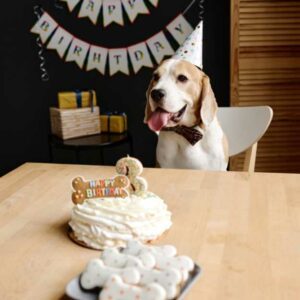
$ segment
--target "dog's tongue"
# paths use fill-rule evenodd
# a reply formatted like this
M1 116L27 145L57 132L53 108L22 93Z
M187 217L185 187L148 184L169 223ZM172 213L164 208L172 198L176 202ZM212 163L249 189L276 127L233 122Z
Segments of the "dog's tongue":
M170 113L164 111L159 109L158 109L152 113L148 121L148 125L151 130L156 131L160 131L162 127L164 127L168 122L170 117Z

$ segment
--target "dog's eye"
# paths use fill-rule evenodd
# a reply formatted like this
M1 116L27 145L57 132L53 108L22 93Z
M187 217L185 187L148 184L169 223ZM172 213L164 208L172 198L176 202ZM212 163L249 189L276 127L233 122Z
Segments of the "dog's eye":
M177 79L179 80L177 81L184 82L188 81L188 78L184 75L180 74L181 75L178 75Z
M155 73L153 75L153 79L154 81L158 81L159 79L159 74Z

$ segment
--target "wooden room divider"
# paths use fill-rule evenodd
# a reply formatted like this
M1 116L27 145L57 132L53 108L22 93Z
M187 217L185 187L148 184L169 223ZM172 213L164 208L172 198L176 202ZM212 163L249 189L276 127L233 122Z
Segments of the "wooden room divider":
M269 105L274 109L274 117L269 129L258 145L256 171L273 172L300 172L300 1L278 0L262 0L258 1L248 0L231 0L231 106L246 106ZM244 156L240 155L231 159L231 170L242 170Z

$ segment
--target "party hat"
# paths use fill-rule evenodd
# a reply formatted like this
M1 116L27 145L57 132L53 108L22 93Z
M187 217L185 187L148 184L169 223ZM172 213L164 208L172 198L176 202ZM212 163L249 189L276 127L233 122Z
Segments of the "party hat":
M201 21L197 26L193 32L191 34L185 41L181 47L177 50L173 57L175 59L185 60L189 62L202 69L203 65L202 53L203 41L203 21Z

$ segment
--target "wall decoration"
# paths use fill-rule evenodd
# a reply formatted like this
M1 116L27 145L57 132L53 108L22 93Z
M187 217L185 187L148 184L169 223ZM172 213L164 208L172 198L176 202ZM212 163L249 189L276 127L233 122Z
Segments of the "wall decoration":
M40 35L36 38L36 42L38 49L38 54L40 61L41 80L44 81L44 82L49 80L50 78L48 72L46 68L46 60L44 56L44 49L42 41L42 39L44 43L47 39L47 36L44 36L48 33L47 32L46 30L45 33L40 32ZM43 26L40 24L39 21L43 12L44 11L40 8L41 7L37 5L33 7L33 9L34 13L38 20L37 24L39 23L39 27ZM51 20L49 20L49 25L51 22Z
M82 0L59 0L66 3L71 13L81 1L81 4L78 16L79 18L88 17L92 23L96 25L101 9L102 9L103 18L103 22L104 28L114 22L122 26L124 25L124 16L123 14L125 11L128 17L131 22L135 21L139 14L148 14L150 13L145 2L147 1L153 5L153 6L157 7L159 0Z
M109 75L111 76L119 72L130 75L129 63L130 61L135 74L143 67L153 67L153 63L150 54L151 53L158 65L165 56L173 55L174 51L169 42L163 30L162 30L148 39L139 43L122 48L117 48L111 49L97 45L92 45L75 37L64 29L46 12L44 13L31 30L32 33L38 34L42 42L48 49L52 49L57 51L61 59L65 59L66 62L74 62L82 69L88 71L96 69L104 76L107 62L109 65ZM181 44L193 31L192 27L181 13L171 22L165 28L178 43Z

